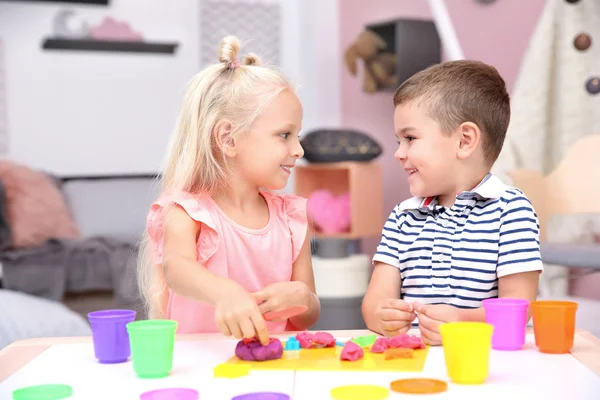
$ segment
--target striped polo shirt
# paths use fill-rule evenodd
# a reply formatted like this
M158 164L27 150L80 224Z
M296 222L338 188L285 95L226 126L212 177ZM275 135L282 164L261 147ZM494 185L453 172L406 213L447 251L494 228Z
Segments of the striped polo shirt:
M471 191L459 193L452 207L439 206L435 198L411 198L397 205L391 213L383 228L381 241L373 258L373 262L381 262L399 268L401 275L401 298L408 302L416 301L433 304L443 303L462 308L479 308L483 299L498 297L498 278L511 274L543 269L540 253L538 218L530 202L520 190L507 186L492 174L488 174L476 188Z

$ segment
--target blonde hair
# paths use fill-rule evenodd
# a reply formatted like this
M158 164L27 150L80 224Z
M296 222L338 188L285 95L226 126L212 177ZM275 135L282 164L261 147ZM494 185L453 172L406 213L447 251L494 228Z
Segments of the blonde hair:
M209 66L194 76L187 86L175 127L175 131L168 149L161 178L161 194L181 191L212 194L227 180L227 168L215 142L213 131L217 123L222 120L229 120L232 125L232 139L248 131L267 105L285 89L295 90L289 80L276 68L264 65L257 55L250 53L243 57L240 64L237 57L242 45L236 36L227 36L221 40L218 52L218 63ZM168 292L161 265L152 265L149 240L146 232L140 245L138 261L137 276L138 288L149 318L164 318Z

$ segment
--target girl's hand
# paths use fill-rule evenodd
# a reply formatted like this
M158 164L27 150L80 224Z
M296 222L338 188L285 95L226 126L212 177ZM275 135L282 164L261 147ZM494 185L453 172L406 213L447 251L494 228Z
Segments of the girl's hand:
M287 282L278 282L270 285L257 292L252 295L257 303L261 314L268 312L281 311L289 308L293 306L303 305L308 307L309 303L309 297L312 293L306 284L300 281L291 281Z
M265 321L253 296L237 283L232 281L227 281L221 291L222 294L215 303L215 318L221 332L227 336L232 336L239 340L243 338L258 338L262 345L267 345L269 342L269 336L267 330Z

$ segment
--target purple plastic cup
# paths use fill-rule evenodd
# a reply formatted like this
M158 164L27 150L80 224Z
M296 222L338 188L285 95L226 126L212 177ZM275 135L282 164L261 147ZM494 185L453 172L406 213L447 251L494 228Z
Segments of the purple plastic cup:
M509 298L495 298L491 299L487 299L482 302L486 317L486 322L494 326L494 330L492 336L492 348L496 350L520 350L523 346L525 342L525 338L527 319L527 313L529 305L529 301L523 299Z
M132 310L103 310L89 313L88 317L91 327L95 355L99 362L105 364L110 364L126 362L130 355L130 347L129 336L126 328L126 324L135 320L136 312Z

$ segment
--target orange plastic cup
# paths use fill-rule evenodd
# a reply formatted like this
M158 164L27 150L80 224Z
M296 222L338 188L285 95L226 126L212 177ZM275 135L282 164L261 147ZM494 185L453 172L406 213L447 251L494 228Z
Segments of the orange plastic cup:
M535 301L530 304L532 314L535 342L540 352L555 354L568 353L573 346L576 316L576 312L578 307L578 303L569 301L560 301L544 300L542 301Z

